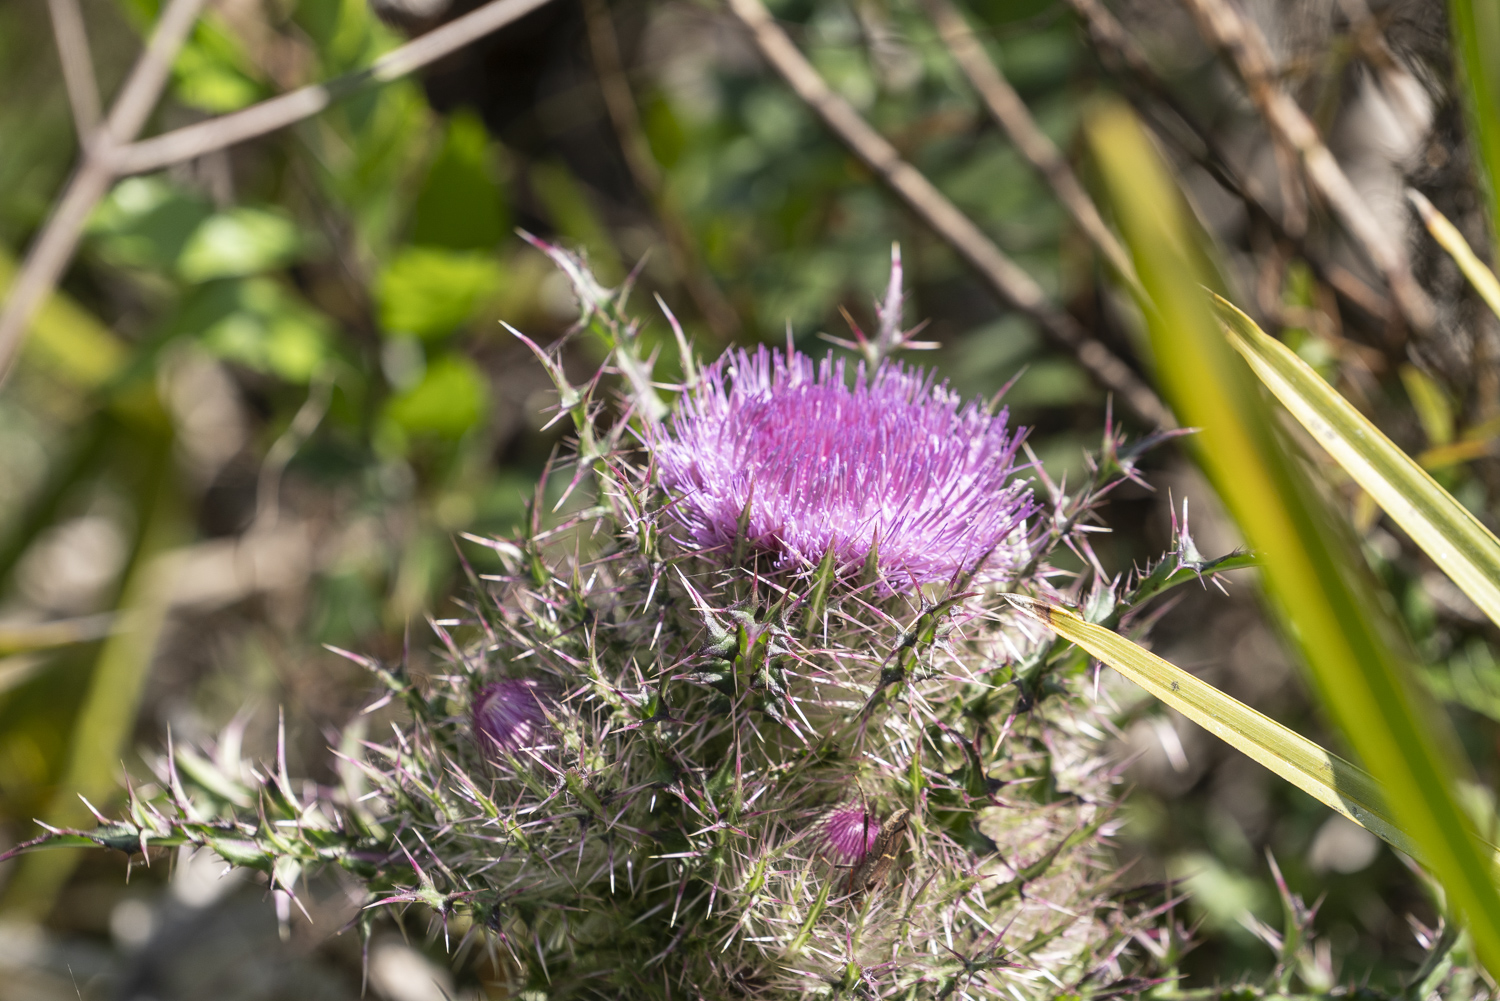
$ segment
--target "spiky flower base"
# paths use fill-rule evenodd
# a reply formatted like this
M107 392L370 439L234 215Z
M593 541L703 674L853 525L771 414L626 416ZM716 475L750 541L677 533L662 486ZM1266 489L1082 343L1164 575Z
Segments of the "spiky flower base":
M1104 726L1079 691L1087 672L1081 655L999 610L995 577L961 571L918 587L882 578L879 560L851 577L845 556L792 567L738 538L709 553L673 541L672 504L652 474L649 453L621 450L621 429L599 430L588 389L567 385L555 360L540 352L579 431L575 504L592 489L591 506L544 529L539 505L525 538L487 542L506 568L477 593L470 618L436 624L451 670L419 687L399 669L358 657L410 711L412 723L384 745L346 740L345 788L301 800L283 769L263 776L181 750L162 765L160 786L132 796L130 819L77 837L127 850L192 842L267 874L280 894L293 894L307 866L337 863L364 883L372 906L424 906L460 940L492 950L514 993L551 998L953 997L1018 999L1116 994L1146 986L1151 972L1131 944L1158 916L1127 901L1105 848L1119 786L1102 753ZM1020 536L1010 584L1052 596L1045 554L1062 542L1088 553L1080 528L1112 475L1130 475L1109 431L1103 463L1084 491L1054 494L1042 517L1001 527ZM636 393L653 393L619 294L580 283L586 318L609 342ZM1116 614L1129 595L1096 586L1089 609L1097 619ZM1138 593L1155 593L1187 573L1175 564L1138 582ZM549 247L579 283L588 276L579 261ZM634 401L649 420L655 395ZM899 328L878 343L901 344Z

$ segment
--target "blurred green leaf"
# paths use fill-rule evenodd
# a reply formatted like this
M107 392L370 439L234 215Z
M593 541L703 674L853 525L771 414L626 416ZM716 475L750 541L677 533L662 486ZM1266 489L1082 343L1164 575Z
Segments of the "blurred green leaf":
M95 212L89 227L104 258L110 263L122 266L169 271L201 224L212 215L212 208L201 196L182 192L160 175L127 178L117 184Z
M536 164L530 171L529 179L558 233L587 252L591 266L602 282L612 285L624 279L625 273L618 251L607 229L598 217L588 193L565 166L559 163Z
M1452 441L1454 433L1454 418L1452 406L1443 390L1429 376L1413 365L1405 364L1399 367L1399 374L1429 442L1432 447L1440 447Z
M1229 331L1230 343L1244 356L1257 376L1333 458L1491 619L1500 624L1500 542L1481 522L1322 379L1291 350L1260 330L1247 315L1220 299L1217 312Z
M331 354L334 331L330 321L275 281L268 279L252 279L239 282L218 284L190 306L188 325L200 331L202 344L221 357L259 371L271 373L290 383L305 384Z
M386 416L408 435L430 434L448 438L458 438L485 417L488 405L488 383L483 374L468 358L453 354L445 354L429 362L421 382L411 389L392 398L386 408Z
M1483 640L1476 639L1448 659L1447 663L1439 667L1428 668L1424 673L1428 685L1439 698L1455 703L1496 721L1500 721L1500 664L1496 660L1494 652Z
M258 74L229 26L217 12L209 11L198 22L191 37L181 50L173 66L176 97L186 105L214 113L233 111L255 102L265 95L265 89L256 78Z
M105 808L121 793L120 762L135 723L139 700L168 611L170 578L159 556L178 541L185 524L173 468L172 435L166 430L153 440L143 440L145 465L136 470L142 521L120 598L120 612L129 617L129 627L114 632L103 645L72 729L67 761L44 819L56 827L87 826L93 819L79 797ZM5 889L5 904L33 914L45 914L79 857L73 853L27 857Z
M375 289L381 327L389 335L409 335L424 339L437 339L452 333L472 318L502 287L502 274L498 264L490 255L422 247L409 247L402 250L380 274Z
M443 145L429 168L414 206L410 238L413 243L462 250L491 249L510 233L506 201L498 179L497 151L479 117L466 110L459 110L448 118Z
M1160 383L1183 425L1202 429L1192 440L1198 460L1261 559L1266 592L1280 621L1298 644L1323 701L1349 741L1387 791L1396 821L1412 837L1472 932L1479 953L1490 969L1500 969L1500 895L1490 854L1481 848L1454 791L1462 778L1456 747L1414 682L1409 652L1388 618L1368 572L1340 527L1284 454L1274 432L1274 421L1245 365L1225 340L1202 287L1219 285L1216 272L1203 253L1192 216L1133 114L1117 104L1100 110L1090 122L1089 141L1118 220L1150 301L1144 304Z
M1491 223L1490 240L1500 239L1500 59L1500 6L1491 0L1449 0L1448 13L1458 59L1459 89L1463 97L1475 153L1475 171L1488 197Z
M304 242L295 223L279 213L250 207L236 207L207 218L200 223L188 238L176 262L179 275L188 282L202 282L217 278L246 276L277 268L294 260L303 250Z
M33 322L31 335L26 340L24 357L30 362L39 363L65 381L84 389L98 388L116 375L125 364L128 352L124 344L92 315L59 292L54 292L39 310ZM15 276L15 261L0 249L0 297L4 294Z

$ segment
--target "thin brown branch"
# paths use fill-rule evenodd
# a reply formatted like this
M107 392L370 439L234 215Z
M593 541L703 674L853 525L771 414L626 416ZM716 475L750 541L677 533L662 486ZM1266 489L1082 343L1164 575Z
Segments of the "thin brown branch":
M132 141L140 132L159 99L177 54L195 23L205 0L171 0L154 27L146 49L133 67L111 108L106 124L109 144L119 146Z
M8 374L34 313L56 285L71 259L88 216L116 178L189 160L310 117L327 107L336 98L367 85L388 82L408 74L537 9L550 0L496 0L382 56L370 68L274 98L251 107L137 143L133 142L158 100L176 54L194 23L203 0L171 0L125 85L96 141L87 146L85 157L28 254L0 312L0 382Z
M323 83L310 85L246 108L132 144L119 152L115 166L120 175L146 172L183 162L279 129L316 115L337 99L366 86L393 81L435 61L547 4L551 0L495 0L382 56L369 67Z
M83 18L77 0L49 0L49 10L66 89L81 147L85 147L92 141L102 117L100 96Z
M1318 277L1367 314L1387 324L1394 321L1394 310L1385 296L1340 265L1329 262L1306 243L1306 234L1290 230L1283 213L1275 212L1253 179L1239 177L1228 155L1211 132L1199 122L1158 75L1141 48L1110 11L1097 0L1068 0L1088 31L1096 51L1107 69L1117 76L1139 111L1153 122L1157 132L1243 204L1249 215L1296 249Z
M1320 137L1313 122L1290 95L1277 83L1274 61L1268 45L1258 29L1226 0L1183 0L1198 22L1200 32L1232 61L1246 85L1250 97L1274 137L1297 151L1311 186L1315 188L1388 283L1397 305L1411 327L1422 332L1431 327L1435 315L1432 304L1413 276L1404 247L1376 219Z
M6 377L34 314L59 281L76 247L85 223L114 178L113 157L119 145L134 138L143 127L166 82L173 61L195 22L203 0L171 0L159 19L145 49L136 62L96 139L85 145L83 161L30 249L0 313L0 382Z
M1126 250L1108 227L1061 152L1034 120L1025 104L975 36L960 10L951 0L924 0L924 4L950 54L978 93L992 116L1024 156L1043 177L1084 234L1091 240L1116 272L1129 283L1136 284L1137 280L1133 264Z
M1076 320L1050 302L1032 277L1010 260L989 237L914 167L902 160L895 148L859 115L849 102L832 90L758 0L729 0L729 7L749 30L760 53L801 99L818 114L828 128L918 215L968 262L1003 300L1035 320L1050 336L1073 351L1080 362L1100 384L1116 394L1148 423L1174 427L1173 417L1153 391L1118 357L1084 330Z
M740 318L696 253L691 232L664 187L662 172L642 128L638 107L626 74L610 10L604 0L584 0L583 6L590 47L606 109L634 182L651 204L665 240L674 269L713 334L722 341L733 341L740 329Z

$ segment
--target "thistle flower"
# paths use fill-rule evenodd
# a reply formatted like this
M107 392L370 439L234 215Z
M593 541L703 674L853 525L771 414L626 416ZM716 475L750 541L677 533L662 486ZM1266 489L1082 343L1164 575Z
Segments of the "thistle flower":
M664 426L646 418L652 469L594 428L596 404L539 348L580 428L575 487L589 489L585 471L608 466L604 505L582 507L545 528L539 511L518 538L491 541L501 569L475 597L469 648L434 623L452 662L420 685L399 666L349 653L389 686L377 706L399 697L412 716L384 746L347 734L360 754L345 786L299 802L282 769L221 768L217 749L156 769L159 781L132 795L129 819L84 836L127 850L192 842L265 873L289 902L310 859L339 864L364 882L374 908L424 908L434 938L457 917L504 968L500 992L637 999L963 996L990 1001L1031 1001L1137 993L1181 945L1155 909L1116 899L1098 832L1119 792L1081 665L1049 659L1053 638L1019 629L983 599L867 615L860 595L824 590L828 614L814 631L802 606L741 585L747 571L686 560L665 575L659 539L672 533L689 552L748 546L792 575L833 554L846 576L873 562L885 594L970 571L1017 573L1065 542L1085 550L1084 523L1120 462L1095 463L1092 479L1055 498L1047 532L1028 532L1035 503L1014 462L1023 433L919 371L888 362L854 369L788 352L734 352L712 367ZM552 247L594 322L629 353L637 325L572 256ZM898 272L867 355L878 361L900 346ZM494 757L547 744L560 750L535 770L495 767ZM1057 796L1001 802L993 792L1043 773ZM242 805L232 825L199 812L198 801ZM649 364L634 357L639 403L650 398ZM1139 592L1154 594L1177 577L1165 571ZM460 701L472 706L468 732L452 714ZM521 662L535 681L505 675ZM1077 602L1087 577L1062 598Z
M491 684L480 691L473 704L474 730L485 750L515 751L535 746L543 740L548 723L540 702L539 687L535 681L524 679L508 679Z
M826 853L839 863L850 865L858 864L876 843L881 827L879 819L858 807L847 807L831 812L822 823L823 840Z
M951 579L962 571L981 570L1001 574L1025 560L1026 519L1036 509L1026 482L1015 477L1017 452L1026 431L1008 429L1005 409L993 415L975 401L964 405L956 393L924 371L889 362L870 375L860 363L849 386L845 363L829 357L819 363L789 348L784 354L761 348L753 353L733 350L708 369L696 390L684 399L665 432L655 432L652 446L662 485L678 497L671 510L695 549L726 551L735 545L747 507L745 542L772 556L776 569L809 568L832 550L843 575L859 569L874 552L884 593Z

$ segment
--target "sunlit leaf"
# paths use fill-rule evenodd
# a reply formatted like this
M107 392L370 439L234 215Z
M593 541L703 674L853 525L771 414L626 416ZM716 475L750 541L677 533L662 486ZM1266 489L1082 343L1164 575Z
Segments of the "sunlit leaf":
M59 292L55 292L41 307L32 323L32 335L26 340L26 360L40 363L65 381L86 389L97 388L116 375L125 363L128 352L125 344L90 313ZM0 249L0 296L4 295L14 277L16 262Z
M1005 595L1010 604L1084 650L1172 708L1340 814L1364 826L1397 849L1420 859L1423 854L1419 845L1402 828L1385 804L1385 797L1378 783L1367 772L1109 629L1089 623L1069 609L1016 595Z
M1331 456L1491 619L1500 623L1500 541L1476 518L1287 347L1260 330L1248 316L1224 300L1218 300L1218 311L1230 334L1230 343L1240 351L1258 377Z
M213 289L201 301L214 319L200 327L202 344L219 356L259 371L271 373L291 383L306 383L330 354L333 331L330 321L271 279L256 279Z
M501 287L501 273L498 265L490 255L422 247L409 247L400 252L381 274L375 289L381 326L387 334L413 336L423 339L436 339L451 333L468 321Z
M212 213L210 205L196 194L179 190L161 176L129 178L119 183L94 212L89 228L103 257L109 264L166 271L173 267L189 240Z
M1464 780L1459 750L1415 680L1410 647L1386 615L1374 581L1349 535L1283 450L1273 417L1245 364L1227 342L1203 287L1223 287L1193 216L1131 111L1111 105L1095 114L1089 130L1090 143L1117 219L1149 299L1143 303L1159 383L1182 424L1202 429L1189 440L1196 458L1263 563L1262 578L1275 615L1298 645L1321 699L1354 749L1387 791L1392 814L1416 844L1472 932L1478 953L1490 969L1500 969L1500 896L1490 853L1480 847L1455 791Z
M186 281L199 282L220 278L252 275L280 267L295 259L303 249L304 242L294 222L279 213L248 207L237 207L205 219L188 238L177 261L177 272Z
M173 67L176 97L185 104L214 113L233 111L253 103L263 96L265 89L255 78L258 74L231 29L217 12L209 12L199 20L191 38L179 53Z
M480 421L487 409L488 383L473 363L463 356L448 354L430 361L421 382L409 390L393 398L387 406L387 416L404 431L411 435L432 434L444 437L458 437Z

